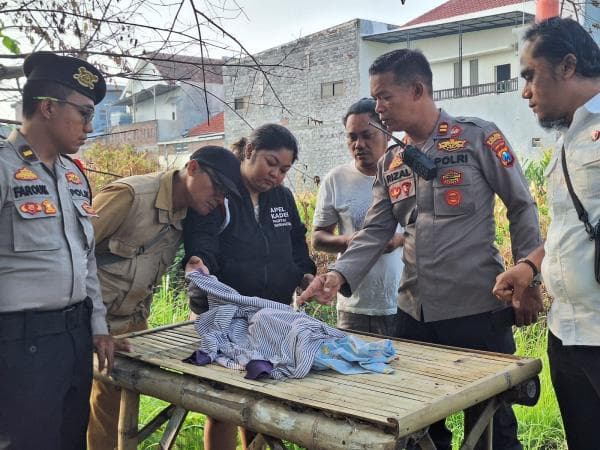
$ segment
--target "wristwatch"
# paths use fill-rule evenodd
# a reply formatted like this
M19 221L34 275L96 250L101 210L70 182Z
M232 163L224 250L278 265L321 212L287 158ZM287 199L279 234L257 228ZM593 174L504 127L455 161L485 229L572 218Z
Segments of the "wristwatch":
M532 281L530 282L529 287L535 287L540 285L542 280L541 279L541 274L537 267L530 259L526 258L522 258L518 260L516 264L518 264L522 263L526 264L532 269L533 275Z

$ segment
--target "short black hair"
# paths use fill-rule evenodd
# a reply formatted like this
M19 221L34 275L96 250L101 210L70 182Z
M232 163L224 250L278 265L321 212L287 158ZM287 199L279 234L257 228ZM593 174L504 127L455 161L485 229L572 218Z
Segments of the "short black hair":
M36 107L40 100L34 98L43 96L56 98L64 100L74 93L75 91L61 84L49 81L29 81L23 86L22 105L22 111L23 117L29 119L33 117Z
M265 150L279 150L282 148L290 149L293 153L293 162L297 161L299 150L297 140L290 130L281 125L273 123L267 123L255 129L248 138L242 138L231 145L232 151L237 155L240 160L244 160L244 150L247 143L251 143L256 151Z
M532 43L532 50L531 54L533 58L545 58L552 66L560 63L566 55L573 54L577 60L575 72L582 77L593 78L600 76L600 49L589 33L575 19L554 17L532 25L524 33L524 40Z
M378 57L372 64L369 69L369 75L375 75L390 72L394 73L394 78L397 84L412 84L416 82L421 82L427 89L430 96L433 94L432 77L433 78L430 65L426 58L419 50L407 49L399 49L384 54Z
M359 114L369 114L370 118L379 124L381 124L381 120L375 110L376 105L376 101L371 98L363 98L358 101L352 104L348 109L342 118L343 125L346 126L347 120L350 115Z

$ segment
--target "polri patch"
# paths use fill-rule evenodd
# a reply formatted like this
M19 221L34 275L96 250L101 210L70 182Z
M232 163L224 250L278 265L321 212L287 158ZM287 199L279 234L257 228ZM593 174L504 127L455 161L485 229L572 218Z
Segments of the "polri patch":
M393 170L399 167L403 164L403 159L400 153L396 153L396 154L392 160L388 168L388 170Z
M460 191L455 189L449 189L451 190L446 191L445 196L446 203L450 206L454 207L459 206L462 200L462 195Z
M74 172L70 171L65 174L66 179L68 183L80 185L81 183L81 178Z
M463 149L467 146L467 141L463 139L450 138L450 139L441 140L437 143L437 147L439 151L451 152Z
M412 177L409 179L404 179L392 184L388 188L388 193L392 204L397 202L414 196L416 192L415 189L414 180Z
M441 175L440 180L441 184L448 186L458 185L462 184L463 180L463 173L459 171L453 169L449 169Z
M600 130L593 130L591 136L593 142L598 141L599 138L600 140Z
M22 212L27 214L34 215L38 214L43 211L42 206L42 205L35 202L27 202L22 204L21 204L19 208Z
M25 181L31 181L38 180L39 178L37 174L33 171L30 169L26 167L22 167L15 172L14 177L16 180Z
M460 126L456 125L455 125L453 126L452 126L450 131L450 135L452 138L456 138L460 136L462 132L462 128Z
M503 135L498 131L495 131L489 135L485 140L485 143L488 147L493 148L496 144L505 142Z
M83 202L81 206L82 208L88 215L98 217L98 215L94 208L87 202Z
M508 168L513 166L515 159L512 153L508 147L504 147L506 148L497 154L503 166Z
M448 126L449 127L447 122L441 122L438 126L438 130L437 134L439 135L443 135L447 134L448 130Z
M57 210L54 204L51 200L46 199L42 201L41 205L45 214L50 215L56 215L57 211Z

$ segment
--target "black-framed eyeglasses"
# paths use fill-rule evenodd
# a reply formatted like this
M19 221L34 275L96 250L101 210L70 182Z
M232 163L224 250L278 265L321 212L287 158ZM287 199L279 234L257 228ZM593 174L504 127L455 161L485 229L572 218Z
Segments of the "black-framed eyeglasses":
M46 100L70 105L76 108L81 115L84 120L86 124L91 123L94 117L95 113L95 108L90 105L81 105L64 99L60 99L52 97L44 96L37 96L32 99L39 100Z
M229 191L228 189L220 180L210 168L205 167L201 167L202 170L207 174L210 179L213 186L216 192L223 195L227 195Z

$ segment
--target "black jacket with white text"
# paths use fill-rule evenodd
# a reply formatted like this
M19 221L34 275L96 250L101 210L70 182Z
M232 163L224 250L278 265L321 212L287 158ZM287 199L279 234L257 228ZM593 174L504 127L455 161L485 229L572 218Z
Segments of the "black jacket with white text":
M224 220L225 215L223 210L216 210L207 216L202 217L190 209L183 223L183 231L186 261L193 255L200 257L213 275L221 281L247 296L257 296L287 304L291 303L294 290L300 283L305 273L315 274L317 268L309 255L306 240L306 228L300 219L293 195L287 187L279 186L259 195L259 221L256 221L250 195L244 186L238 186L241 196L231 195L228 201L228 208L230 212L230 221L223 231L219 234L220 227Z

